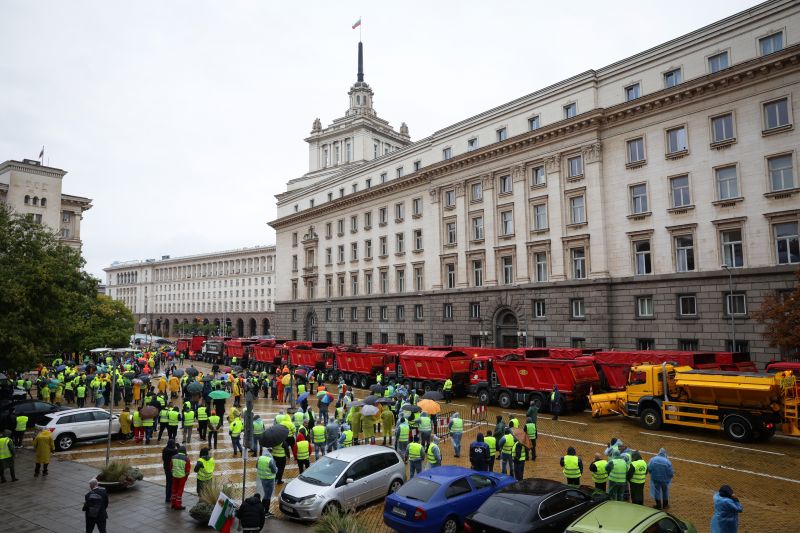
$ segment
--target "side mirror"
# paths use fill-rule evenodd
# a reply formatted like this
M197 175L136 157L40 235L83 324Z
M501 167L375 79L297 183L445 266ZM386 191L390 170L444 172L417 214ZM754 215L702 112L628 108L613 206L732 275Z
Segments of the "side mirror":
M352 478L347 478L346 480L346 484L349 484L347 485L354 483L354 479Z

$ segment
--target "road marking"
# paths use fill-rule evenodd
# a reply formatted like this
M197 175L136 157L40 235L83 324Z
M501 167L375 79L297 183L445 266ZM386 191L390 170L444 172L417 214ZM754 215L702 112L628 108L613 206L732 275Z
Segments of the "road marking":
M716 464L691 459L669 456L670 460L675 461L679 461L731 471L746 474L769 478L793 483L800 484L800 479L792 479L774 475ZM608 444L557 435L541 432L538 435L545 435L553 438L578 442L600 446L605 448ZM655 456L656 452L641 450L636 450L643 454Z
M559 419L555 421L570 423L579 425L588 426L588 424L586 423L568 420L563 419ZM526 420L527 418L525 414L503 411L504 414L516 416ZM539 415L538 418L541 419L549 420L553 421L553 419L549 417Z
M662 438L667 438L705 444L727 447L735 449L750 451L781 456L786 455L782 453L763 450L740 446L701 440L679 437L640 431L641 434L654 436Z

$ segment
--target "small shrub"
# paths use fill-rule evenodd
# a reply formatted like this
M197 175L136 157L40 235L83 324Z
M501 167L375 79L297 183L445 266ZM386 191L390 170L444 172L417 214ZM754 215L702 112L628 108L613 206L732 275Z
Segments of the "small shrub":
M323 514L314 526L313 532L318 533L339 533L343 531L347 533L369 533L369 529L362 518L358 517L355 513L347 512L342 512L338 510L332 510Z

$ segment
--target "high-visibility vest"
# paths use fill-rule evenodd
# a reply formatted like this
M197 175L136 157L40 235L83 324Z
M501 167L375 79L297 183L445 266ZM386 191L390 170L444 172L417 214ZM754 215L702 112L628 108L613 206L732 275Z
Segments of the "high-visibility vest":
M297 449L297 461L309 459L309 442L304 440L305 441L300 441L296 443Z
M287 429L289 433L289 437L294 437L296 433L296 429L294 425L290 420L286 419L281 423L287 428Z
M530 440L532 441L536 440L537 435L537 431L536 424L531 422L525 424L525 426L526 432Z
M16 420L16 425L15 430L19 432L20 431L24 432L27 428L27 424L29 419L29 417L25 415L17 415Z
M489 457L490 459L494 457L495 457L497 451L496 449L497 441L496 443L496 438L492 436L485 436L484 438L484 442L489 446L490 452Z
M448 378L445 382L443 388L444 391L451 391L453 386L452 380Z
M428 462L431 466L438 465L436 457L434 451L439 449L438 444L431 443L428 448L427 454L427 458Z
M201 457L197 460L200 462L201 466L197 473L197 481L207 481L211 480L215 469L215 462L213 458L205 458Z
M197 417L198 421L207 421L209 417L208 415L207 408L203 406L199 407L198 406Z
M512 452L512 456L515 460L524 461L527 459L527 450L520 442L516 441L513 446ZM518 459L516 458L518 446L521 450Z
M298 384L297 387L298 396L304 393L305 391L305 385L303 384Z
M313 442L316 444L324 443L326 439L325 431L325 427L321 425L316 425L312 428L312 432Z
M217 431L219 427L220 421L220 417L217 415L212 415L208 417L210 427L209 428L210 431Z
M156 400L162 410L166 407L166 401L164 397L160 395L156 397Z
M186 466L187 462L187 457L183 454L175 454L172 459L172 476L175 478L183 478L187 475L185 471Z
M399 426L399 434L398 441L401 442L408 442L410 429L408 425L409 424L404 423Z
M183 414L183 427L192 427L194 424L195 417L195 413L191 410L186 410Z
M168 422L169 416L169 410L167 409L161 409L159 413L159 420L162 424L166 424Z
M348 447L352 445L353 437L353 432L349 429L345 431L344 430L343 434L345 438L343 442L343 447Z
M613 483L624 484L627 482L627 474L628 466L625 460L621 458L611 459L612 469L609 475L609 481Z
M506 434L503 438L502 453L509 455L512 453L515 442L514 438L510 434Z
M282 443L271 448L271 454L275 457L281 458L286 457L285 449L284 449Z
M154 423L154 420L151 418L142 418L142 426L147 427L153 427Z
M421 444L417 442L411 442L408 447L408 456L409 460L419 460L422 458L423 448Z
M170 426L178 426L179 422L179 414L177 410L171 409L170 410L168 414L168 422Z
M253 421L253 431L254 435L261 435L264 431L265 429L263 420L259 419Z
M257 465L257 472L258 478L266 480L275 479L275 474L270 467L271 457L262 455L258 458ZM283 450L282 446L279 447Z
M564 476L568 479L580 478L581 473L579 467L578 457L574 455L565 455L563 458L564 463L563 472Z
M419 430L424 432L428 432L432 431L432 423L430 417L421 417L419 420Z
M453 418L451 422L452 426L450 430L453 433L458 433L463 432L463 421L464 420L459 417L457 418Z
M293 418L294 425L299 427L303 425L305 417L304 413L302 411L298 411L294 413Z
M604 483L608 480L609 476L605 468L608 463L606 460L598 460L593 463L597 471L592 473L592 478L595 483Z
M79 385L76 389L77 397L80 398L85 398L86 392L86 386L84 385Z
M241 433L243 429L243 422L238 417L231 423L230 427L231 437L234 438L238 437Z
M645 483L645 479L647 470L647 464L642 458L631 463L634 469L634 472L630 480L631 483L641 484Z
M0 460L8 459L12 457L12 453L11 449L12 445L12 439L5 437L0 437Z
M509 421L509 427L514 428L519 427L519 421L515 418L514 418Z
M138 427L142 427L142 420L140 412L138 410L133 412L133 425L135 428Z

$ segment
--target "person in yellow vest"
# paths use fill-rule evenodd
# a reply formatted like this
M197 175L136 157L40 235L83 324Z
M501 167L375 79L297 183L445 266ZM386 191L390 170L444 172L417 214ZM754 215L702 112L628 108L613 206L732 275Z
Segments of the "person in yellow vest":
M419 442L419 435L414 435L412 440L409 444L405 455L405 459L409 465L409 479L422 472L424 451L423 447Z
M527 452L527 448L519 441L515 440L512 450L512 455L514 467L514 476L517 481L522 481L524 477L524 470Z
M284 442L270 448L270 452L275 462L277 468L275 484L283 484L283 475L285 468L288 451L288 447L285 442Z
M270 508L271 499L274 491L275 480L278 469L276 462L270 453L268 449L264 449L258 459L257 464L257 476L261 485L263 494L262 501L266 515L271 515Z
M185 447L180 446L177 453L173 455L170 461L170 467L172 474L171 508L175 510L181 510L185 509L182 503L182 498L185 485L188 476L191 471L190 462L187 455Z
M141 416L141 408L137 408L134 412L132 416L134 439L134 443L141 443L144 439L143 420Z
M190 408L184 408L182 417L183 425L183 440L184 444L191 443L192 431L194 426L195 420L195 412Z
M178 410L175 406L170 406L168 412L168 438L172 439L177 441L177 434L180 418L180 414Z
M131 436L132 417L129 406L125 406L119 418L120 426L120 432L121 438L125 441L129 440Z
M15 429L14 436L15 446L18 448L22 448L23 442L23 438L27 428L29 417L23 414L16 414L13 408L12 409L9 417L15 421Z
M624 501L627 487L627 474L629 466L625 459L621 457L619 450L614 449L610 460L606 466L606 472L608 472L608 492L610 500L620 501Z
M10 430L6 430L0 438L0 483L6 483L5 470L9 469L12 482L17 480L14 468L14 444L12 438L12 433Z
M432 432L433 428L431 419L428 413L422 412L418 421L419 434L420 438L420 443L425 449L429 445Z
M635 504L644 505L644 487L647 471L648 471L647 464L643 459L638 451L634 451L631 456L631 462L626 476L630 486L631 501Z
M159 410L159 429L157 441L159 443L165 430L167 431L168 439L170 438L169 425L169 417L170 409L165 406Z
M514 468L512 455L515 438L511 433L510 428L505 427L503 436L499 440L497 444L499 451L500 449L501 467L501 474L514 475Z
M569 447L566 455L562 457L560 461L567 484L574 485L580 485L580 480L583 470L583 466L581 458L576 455L576 451L573 447Z
M243 453L243 448L241 444L241 434L244 428L244 424L242 420L238 416L230 423L229 430L229 434L231 438L232 442L233 452L234 456L238 453Z
M438 444L440 440L437 435L433 435L431 442L427 449L427 454L428 468L434 468L442 465L442 457L440 449Z
M38 477L41 471L43 476L48 476L48 467L51 456L55 449L54 440L50 431L44 428L33 440L33 448L35 452L35 466L34 477Z
M489 448L489 454L487 460L487 471L493 472L493 468L496 456L498 451L497 448L497 439L494 437L492 432L488 431L484 437L484 441Z
M76 396L77 406L80 408L84 407L85 403L86 394L87 388L85 382L81 382L76 388Z
M201 440L205 441L207 436L206 434L208 425L209 414L208 413L208 408L204 404L200 404L197 410L198 432L199 436Z
M400 419L395 431L395 450L398 451L401 455L405 455L406 450L409 442L410 428L404 417L401 415Z
M262 420L259 414L255 414L253 420L253 436L254 448L252 451L252 456L259 456L263 448L261 444L261 437L265 430L265 424L263 418Z
M302 432L298 433L295 448L296 448L295 452L299 473L302 474L304 470L310 466L310 454L313 447L309 441L305 439Z
M155 421L153 417L142 417L142 424L145 436L145 444L149 444L153 434L153 430Z
M536 451L537 429L536 423L529 417L525 425L525 430L528 437L531 442L531 447L529 450L529 460L536 460Z
M197 473L197 494L200 496L205 485L212 480L215 469L215 463L214 458L210 457L210 453L209 448L205 447L200 450L199 458L193 470Z
M353 445L354 435L348 424L343 424L342 428L342 432L340 437L339 442L340 447L349 447Z
M388 445L392 447L393 425L394 427L395 417L391 410L387 407L383 405L381 415L381 430L383 437L383 445L387 445L387 436L388 438Z
M605 492L607 488L607 483L609 475L606 469L608 462L607 460L603 459L601 453L595 453L594 459L589 468L595 487Z
M451 379L447 378L444 383L442 391L444 396L445 402L449 404L452 397L453 387L453 383Z
M217 447L218 433L221 427L222 423L221 417L217 415L215 410L212 409L210 415L208 419L208 432L207 437L208 447L211 448L213 439L213 447L216 451Z
M326 440L326 430L322 420L318 419L312 429L311 434L313 444L315 448L315 461L319 459L320 455L325 456Z

